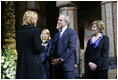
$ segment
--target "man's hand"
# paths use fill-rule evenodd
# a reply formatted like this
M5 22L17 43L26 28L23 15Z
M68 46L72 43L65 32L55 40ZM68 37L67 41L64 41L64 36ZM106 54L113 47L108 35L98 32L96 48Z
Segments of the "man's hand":
M53 59L52 62L53 65L58 65L62 63L61 59L59 58L55 59Z
M77 63L76 65L75 63L75 67L78 67Z
M88 64L93 72L94 71L97 69L97 65L95 63L89 62L89 64Z

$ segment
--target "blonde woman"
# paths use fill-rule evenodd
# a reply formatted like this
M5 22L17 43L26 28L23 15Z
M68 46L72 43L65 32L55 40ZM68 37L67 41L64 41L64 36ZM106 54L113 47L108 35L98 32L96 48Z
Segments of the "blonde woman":
M40 54L43 53L44 49L43 45L42 47L42 42L40 38L40 33L37 27L36 26L38 18L38 16L36 12L32 11L26 11L24 14L22 21L23 21L22 23L22 27L17 31L16 36L16 48L18 53L17 66L16 75L16 79L39 79L43 78L42 66Z
M49 70L50 72L49 67L51 66L49 66L51 62L50 63L51 59L51 56L50 58L52 46L52 41L50 35L50 33L48 29L43 29L43 31L41 33L42 46L46 47L45 48L44 54L43 52L41 55L42 66L43 74L43 78L46 79L50 78L50 77Z
M97 21L93 21L92 24L91 30L93 34L93 35L89 40L88 42L86 51L85 56L86 61L88 69L88 78L91 79L108 79L108 71L109 67L108 63L109 47L109 38L107 36L103 35L103 31L105 27L105 24L100 20L95 20Z

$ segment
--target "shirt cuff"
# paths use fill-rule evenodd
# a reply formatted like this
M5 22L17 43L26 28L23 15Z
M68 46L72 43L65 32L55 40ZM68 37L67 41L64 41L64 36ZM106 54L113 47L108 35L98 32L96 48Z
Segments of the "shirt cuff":
M61 58L60 58L62 62L65 61Z

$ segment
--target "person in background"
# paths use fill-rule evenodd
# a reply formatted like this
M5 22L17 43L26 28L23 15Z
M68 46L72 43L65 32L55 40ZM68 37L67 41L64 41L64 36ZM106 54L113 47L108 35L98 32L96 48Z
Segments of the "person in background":
M40 54L43 53L44 49L44 47L40 45L42 45L42 42L40 38L40 34L39 30L36 26L37 24L38 16L36 12L32 11L26 11L24 14L23 18L22 27L17 31L16 36L16 47L18 54L17 64L16 73L16 79L42 79L43 77L42 66Z
M76 49L74 53L75 59L75 78L79 78L79 65L80 53L80 47L79 38L77 36L77 40Z
M109 53L109 40L108 36L104 35L103 36L103 31L105 27L105 24L100 20L95 20L97 21L93 21L92 24L91 30L93 35L89 40L87 44L87 46L85 54L86 63L88 68L88 78L91 79L108 79L108 71L109 67L108 63Z
M49 73L50 70L49 69L50 65L51 61L50 63L51 60L50 55L51 55L52 41L50 35L50 33L48 29L43 29L43 31L41 33L42 46L46 47L45 48L45 49L44 53L41 53L42 69L43 71L43 78L45 79L49 79L50 77L50 73L49 75L50 71Z

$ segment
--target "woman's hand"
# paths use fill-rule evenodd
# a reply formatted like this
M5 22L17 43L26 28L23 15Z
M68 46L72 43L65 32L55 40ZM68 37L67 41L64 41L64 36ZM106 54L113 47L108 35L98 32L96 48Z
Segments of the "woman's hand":
M97 69L97 65L95 63L89 62L89 64L88 64L93 72L94 71Z
M44 44L43 42L42 45L42 46L46 47L48 44L49 43Z

